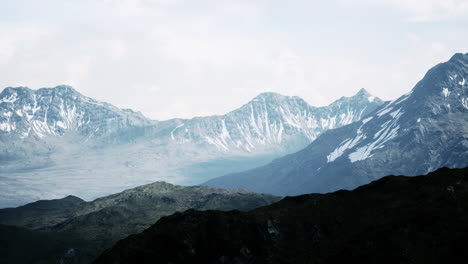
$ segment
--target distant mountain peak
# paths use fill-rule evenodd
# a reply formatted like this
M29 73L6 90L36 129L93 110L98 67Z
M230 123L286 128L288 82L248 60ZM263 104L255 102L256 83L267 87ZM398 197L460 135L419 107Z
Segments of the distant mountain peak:
M332 105L338 105L342 104L346 102L364 102L368 101L370 103L382 104L383 102L381 99L369 93L366 89L362 88L354 95L349 97L345 96L343 96L336 101L331 104Z
M454 106L458 106L458 108L463 108L468 109L468 103L465 94L466 87L468 87L468 54L457 53L451 57L448 61L438 64L430 69L425 75L423 79L417 83L417 84L413 89L406 97L410 101L414 101L429 108L437 112L442 111L442 108L448 108L449 111L454 110ZM435 110L435 108L440 108L439 110ZM422 98L426 98L423 100L419 100Z
M46 94L51 94L63 96L72 95L85 98L89 98L88 97L83 96L81 93L71 86L67 85L59 85L52 88L41 88L35 91L40 91L44 92L44 90ZM88 99L90 99L93 100L90 98Z
M292 97L284 95L274 92L263 92L259 94L252 99L251 102L254 102L259 100L266 101L273 101L286 100L292 98Z
M71 86L67 85L59 85L57 86L52 88L48 88L48 89L52 89L53 90L62 92L75 93L80 94L76 89Z
M371 96L371 95L365 88L361 88L355 96Z
M455 53L450 59L449 61L462 61L467 62L468 60L468 53Z
M42 138L48 136L62 136L68 131L76 131L87 139L108 135L132 126L143 126L151 124L152 121L137 113L120 109L107 103L98 101L88 97L84 96L72 87L67 85L61 85L51 88L42 88L35 90L24 87L7 87L0 94L0 134L6 134L20 138L25 138L30 136Z
M29 91L31 91L30 92L42 90L59 91L68 92L79 93L78 91L71 86L67 85L60 85L50 88L47 87L38 89L36 90L25 86L9 87L4 88L4 89L2 92L2 93L6 91L7 92Z
M18 87L8 87L4 88L2 92L0 92L0 99L1 99L6 96L9 95L16 93L20 93L29 92L33 91L31 89L27 87L20 86Z
M306 103L301 97L297 96L289 96L274 92L262 92L252 99L251 102L254 102L260 100L272 101L287 100L297 100L302 101ZM339 99L336 101L331 103L330 105L332 105L338 102L340 102L344 100L349 100L366 98L369 102L373 102L375 100L382 102L379 98L374 96L370 93L364 88L361 88L356 94L348 97L347 96L343 96Z
M77 90L71 86L69 85L58 85L52 88L48 88L50 89L61 90L70 91L77 92Z

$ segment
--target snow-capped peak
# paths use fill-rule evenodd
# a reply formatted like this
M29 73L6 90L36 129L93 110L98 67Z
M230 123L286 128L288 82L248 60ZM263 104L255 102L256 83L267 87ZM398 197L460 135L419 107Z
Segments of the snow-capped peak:
M107 134L127 126L138 125L149 125L151 121L138 114L122 110L109 104L97 101L91 98L82 95L70 86L62 85L52 88L42 88L37 90L33 90L25 87L9 87L4 89L0 94L0 133L7 134L11 136L23 138L28 137L62 136L66 131L73 130L88 138Z
M310 105L300 97L294 96L286 96L276 93L261 93L242 107L222 116L199 118L196 123L192 120L184 121L184 129L176 129L181 124L174 124L173 131L170 135L172 139L179 142L187 142L195 138L205 138L207 142L224 151L240 150L250 152L281 147L280 149L296 150L308 144L324 131L357 121L382 104L380 98L374 101L362 100L362 94L358 94L352 97L344 97L328 106L316 107Z

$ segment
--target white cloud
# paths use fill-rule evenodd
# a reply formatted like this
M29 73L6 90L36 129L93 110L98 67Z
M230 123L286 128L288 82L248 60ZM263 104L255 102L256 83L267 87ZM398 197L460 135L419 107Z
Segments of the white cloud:
M41 41L48 39L52 33L49 29L42 27L34 25L25 24L1 23L0 19L0 34L1 38L0 45L0 63L5 65L11 62L11 60L15 58L15 56L22 56L23 49L27 45L33 45Z
M109 53L110 57L114 60L118 60L124 58L126 55L127 50L127 46L124 40L116 39L114 39L108 42L111 42L108 44L110 48L109 49Z
M381 6L395 8L401 10L409 21L418 22L464 19L465 21L468 17L468 0L339 0L340 2L350 4L383 5Z
M160 14L162 7L168 4L175 2L170 0L102 0L103 3L109 7L112 8L112 12L116 15L126 17L136 17L153 14L154 15Z
M94 59L89 55L81 57L77 58L74 58L73 61L69 61L67 62L65 82L66 84L71 85L77 87L82 83L83 79L87 78L87 76L89 73L92 67L95 63L94 64Z
M433 31L423 27L426 23L409 23L418 28L385 27L368 22L385 22L393 26L395 21L374 21L375 17L367 17L368 9L356 14L329 1L315 2L312 9L303 1L288 2L264 0L254 1L236 0L133 0L67 1L65 6L62 1L44 0L35 4L21 5L12 0L8 20L5 15L0 18L0 71L2 75L0 86L26 85L32 88L49 87L61 84L71 84L84 94L126 108L132 108L156 119L163 119L225 113L240 106L261 92L273 91L288 95L298 95L315 105L327 104L343 95L350 96L362 87L385 99L391 99L408 91L429 67L450 57L452 52L466 52L468 38L462 28L444 28ZM403 8L409 17L415 16L416 1L409 0L413 5L387 0L378 0L379 5L367 3L363 0L352 1L374 7L378 12L382 5ZM329 7L334 13L326 13Z

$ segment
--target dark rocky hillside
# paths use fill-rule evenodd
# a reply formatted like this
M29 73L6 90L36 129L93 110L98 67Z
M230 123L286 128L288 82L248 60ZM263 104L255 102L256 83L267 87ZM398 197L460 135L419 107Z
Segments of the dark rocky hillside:
M66 234L62 234L51 232L42 232L34 231L19 227L0 225L0 263L10 264L23 263L48 264L51 263L81 263L90 262L94 255L84 255L84 251L80 250L79 255L75 248L93 248L87 242L73 237Z
M462 263L458 261L468 259L468 253L465 249L468 237L468 169L451 169L443 168L424 176L411 177L397 176L388 176L351 191L343 190L327 194L311 194L286 198L277 203L248 212L232 211L228 212L192 210L161 218L157 223L138 235L133 235L119 242L111 249L102 254L94 263L363 263Z
M270 204L281 199L278 197L254 193L243 190L230 191L226 190L199 186L189 187L177 186L162 182L157 182L98 199L91 202L86 202L77 197L69 196L59 200L40 201L16 208L0 209L0 236L4 244L0 244L0 263L49 263L60 261L72 263L89 263L105 249L110 247L117 241L131 234L140 232L151 225L161 217L184 211L191 208L202 210L212 209L219 210L248 210ZM30 252L27 258L14 252ZM74 253L66 255L69 250Z

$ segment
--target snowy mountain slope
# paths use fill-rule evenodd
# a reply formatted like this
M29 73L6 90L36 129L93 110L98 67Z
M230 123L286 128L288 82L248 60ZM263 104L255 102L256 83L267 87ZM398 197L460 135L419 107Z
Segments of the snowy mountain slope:
M86 138L90 138L97 137L117 131L130 126L145 126L152 125L154 122L146 118L141 114L128 109L120 109L107 103L100 102L84 96L69 86L58 86L54 88L45 88L34 90L24 87L10 88L5 88L0 94L0 134L4 137L5 135L22 138L31 137L62 136L68 131L75 131Z
M382 104L381 100L375 99L364 90L352 97L344 97L327 107L312 107L299 97L290 97L272 93L261 94L240 108L225 115L161 121L152 121L130 110L123 110L106 103L99 102L84 96L66 85L54 88L34 90L24 88L6 88L0 95L0 112L2 128L0 136L0 206L19 205L39 199L59 198L70 194L89 199L159 180L180 184L198 184L218 175L246 170L263 165L275 158L302 148L327 129L338 127L358 120Z
M358 122L336 129L325 132L306 148L298 152L276 160L265 166L241 173L228 175L208 181L205 185L229 188L245 188L259 192L266 192L281 195L291 195L314 192L326 192L342 189L351 189L388 174L401 175L413 175L424 174L440 167L464 167L468 166L468 88L468 54L455 54L449 61L433 67L415 87L411 92L383 105L370 116Z
M171 132L171 139L184 142L202 139L224 151L239 150L249 152L263 151L272 147L280 146L279 152L285 152L300 149L326 130L346 125L359 120L382 104L381 99L376 99L363 89L352 97L343 97L328 106L322 107L313 107L306 103L302 98L296 97L283 96L275 93L262 93L251 101L240 108L222 116L205 117L188 120L182 120Z

